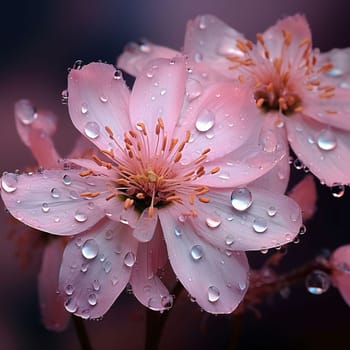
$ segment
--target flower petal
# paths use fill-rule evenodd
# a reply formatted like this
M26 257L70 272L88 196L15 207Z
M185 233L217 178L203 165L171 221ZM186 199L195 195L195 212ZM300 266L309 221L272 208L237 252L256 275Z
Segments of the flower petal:
M182 231L178 231L178 226L177 216L173 216L173 211L167 208L159 212L159 216L168 250L170 262L175 273L183 285L200 306L206 311L212 313L231 313L236 308L243 298L248 284L248 272L249 268L246 256L243 252L233 252L227 255L204 241L197 235L193 226L186 222L182 224Z
M137 260L135 266L132 271L130 282L131 283L133 292L138 300L145 306L157 311L169 309L172 305L173 299L169 292L157 275L158 269L164 266L167 256L166 248L159 225L156 232L151 241L146 243L142 243L138 245Z
M237 48L237 40L245 41L244 36L214 16L210 15L202 15L188 22L185 38L184 49L184 53L189 56L190 60L196 63L196 66L201 66L202 62L216 72L223 76L231 78L234 76L235 72L228 69L233 64L227 57L236 56L242 56L242 51Z
M68 311L84 318L98 318L105 314L128 283L132 267L136 261L137 241L131 236L131 231L127 226L105 219L97 225L84 234L71 240L68 244L64 252L62 265L60 273L60 292L65 296L65 306Z
M331 257L331 264L338 269L332 274L332 277L343 298L346 303L350 306L350 249L350 245L345 245L340 247L334 251Z
M288 196L298 203L299 206L301 207L303 219L304 221L308 220L312 218L317 208L316 204L317 200L317 191L313 175L307 175L296 185L292 189L288 194Z
M130 74L137 77L143 70L146 65L152 60L159 58L166 58L170 59L180 55L178 51L165 47L156 45L150 42L145 42L138 44L133 42L128 44L125 48L123 53L118 57L117 62L117 66L125 71Z
M142 213L138 220L137 220L135 228L133 232L133 235L138 241L143 242L147 242L151 240L154 234L158 220L158 212L157 208L153 208L153 212L151 216L149 213L149 208L146 208Z
M180 57L172 60L166 59L162 59L154 60L147 64L143 72L137 78L132 90L130 102L130 115L131 123L133 127L140 122L144 123L148 133L152 135L149 139L150 143L156 144L157 140L155 133L156 126L158 122L158 118L162 118L164 122L164 133L170 138L179 117L182 106L184 100L186 72L184 60Z
M295 115L286 122L289 141L296 155L301 159L314 175L316 175L321 181L330 186L336 183L346 184L350 182L350 172L349 168L350 160L350 136L349 132L344 131L324 125L299 115Z
M51 239L47 244L43 255L40 272L38 278L38 282L40 306L42 319L45 326L48 330L59 331L63 331L67 326L70 319L70 314L64 309L64 299L61 294L57 294L58 286L59 272L61 264L64 247L64 243L62 239Z
M224 189L210 189L206 196L211 199L209 203L204 203L196 201L194 207L198 216L186 218L199 236L214 246L223 250L234 250L238 251L255 250L262 250L280 246L292 241L298 233L302 223L301 218L301 212L299 206L291 199L286 196L249 186L230 190ZM175 215L178 208L169 207L168 211ZM176 225L180 230L183 224L180 222Z
M68 102L69 112L72 120L77 129L100 149L108 149L115 147L111 142L110 136L105 129L107 125L112 131L116 140L122 141L124 132L130 130L130 126L128 114L129 91L124 81L119 76L115 77L115 69L113 66L101 63L90 63L79 70L71 69L68 79L68 86L69 98Z
M14 217L28 225L39 230L60 235L70 235L82 232L96 224L99 220L105 216L104 209L106 200L104 194L106 191L108 182L104 177L92 176L80 177L79 171L73 170L64 171L58 170L48 170L38 174L27 174L19 175L8 173L4 173L2 177L2 187L1 196L7 208ZM83 193L102 193L94 198L87 195L80 196Z

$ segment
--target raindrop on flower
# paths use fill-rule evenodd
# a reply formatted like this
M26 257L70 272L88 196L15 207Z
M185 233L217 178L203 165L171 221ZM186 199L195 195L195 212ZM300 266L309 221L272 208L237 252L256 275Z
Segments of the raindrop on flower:
M208 292L208 301L213 303L218 301L220 297L220 292L218 288L214 286L210 286L208 289L207 294Z
M329 151L335 149L337 145L337 140L335 135L332 130L331 131L328 127L320 132L317 138L317 144L320 149L325 151Z
M198 22L199 29L203 30L206 29L207 25L207 18L205 16L201 16L199 19L199 24Z
M252 226L255 232L260 233L264 233L267 229L267 222L265 218L261 217L256 217L253 221L253 222Z
M105 272L105 273L109 273L110 272L112 268L112 264L111 262L107 260L107 262L106 260L103 264L103 268Z
M62 91L61 94L61 103L65 105L66 104L68 103L69 94L67 89L66 89Z
M114 76L113 76L115 80L121 80L123 77L121 70L117 69L114 73Z
M99 125L95 122L87 122L84 127L84 131L86 135L86 136L92 139L96 139L100 134L100 129Z
M52 197L53 198L57 199L60 198L60 194L58 190L56 188L52 188L50 192Z
M70 176L68 175L64 175L63 178L63 183L68 186L69 184L70 186L72 182Z
M231 196L231 203L234 209L238 210L239 211L244 211L248 209L252 204L252 195L248 188L237 188L232 191Z
M303 169L304 165L302 161L298 159L295 159L293 163L293 164L295 168L295 169L299 170Z
M201 259L203 256L203 248L199 245L194 245L191 249L190 253L193 260L197 261Z
M186 93L188 97L189 101L191 101L195 99L201 95L203 90L202 86L201 86L200 82L194 79L188 79L186 83Z
M72 295L74 291L74 288L71 284L67 284L65 287L65 293L70 296L71 295Z
M88 271L89 265L88 263L83 263L81 266L81 270L80 268L81 272L83 272L84 273Z
M206 219L206 223L208 227L212 228L216 228L220 226L221 222L222 221L218 218L212 217L210 217Z
M133 252L129 252L125 255L124 259L124 263L127 267L131 267L135 264L136 260L136 257L134 253Z
M93 288L95 291L99 291L101 287L101 285L99 281L100 280L94 280L92 284Z
M113 236L113 231L111 230L107 230L105 233L105 239L107 240L111 240Z
M32 123L37 117L38 116L31 102L28 100L23 99L23 100L18 101L15 105L15 113L18 118L23 124L28 125Z
M328 274L321 270L314 270L306 277L305 284L307 289L311 294L318 295L325 293L329 288L331 283Z
M17 176L16 174L4 172L1 179L1 186L4 191L8 193L12 193L12 192L16 191L17 187L17 183L18 181Z
M177 225L174 230L174 232L177 237L181 237L182 233L181 227L180 229Z
M196 129L201 132L205 132L209 130L214 126L215 122L215 116L214 112L208 109L205 109L201 111L196 120L195 125Z
M104 96L100 96L100 100L103 104L104 103L108 102L108 98Z
M90 294L88 297L88 301L89 305L94 306L97 304L97 298L96 294Z
M83 222L87 221L88 217L86 214L79 209L75 212L74 219L78 222L83 223Z
M299 230L299 234L302 235L306 233L306 227L303 223Z
M277 210L274 206L270 206L267 210L267 212L268 216L272 217L276 215L277 211Z
M345 186L339 183L334 183L331 187L331 192L334 198L339 198L343 196L345 192Z
M41 208L44 213L48 213L50 209L49 205L47 204L49 203L44 202L43 204L42 202L42 206Z
M70 190L70 195L69 195L71 199L79 199L80 197L78 193L76 191L72 190L71 192Z
M87 259L95 259L99 252L99 247L97 243L94 239L89 239L87 240L86 240L81 249L82 255Z
M76 299L70 298L66 300L64 304L65 309L69 312L72 313L76 312L78 308L75 300Z
M86 114L88 113L88 106L86 102L83 102L81 106L81 113L85 115Z
M225 238L225 243L227 246L231 246L234 242L234 239L232 235L230 234L228 234Z

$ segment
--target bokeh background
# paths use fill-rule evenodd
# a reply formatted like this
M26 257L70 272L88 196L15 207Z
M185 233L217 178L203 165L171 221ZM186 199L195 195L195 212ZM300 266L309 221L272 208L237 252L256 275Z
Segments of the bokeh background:
M77 58L87 62L100 59L113 64L125 45L130 41L146 38L161 44L181 49L187 20L204 13L214 14L254 40L255 33L262 31L281 17L297 13L304 13L309 20L313 35L314 45L323 51L350 46L350 30L349 23L350 3L346 0L286 0L282 1L242 0L175 0L104 0L98 1L76 0L62 0L58 1L36 0L37 1L2 1L0 15L0 171L20 169L35 163L29 152L20 142L17 136L13 116L13 105L18 99L29 98L39 107L52 110L59 118L59 126L55 141L62 155L69 151L77 134L71 126L66 106L61 104L61 92L66 86L67 70ZM350 317L350 310L334 287L320 297L307 294L304 284L292 288L288 297L276 296L259 307L261 318L257 318L252 312L247 312L241 319L239 324L233 324L228 317L204 315L194 303L182 303L170 316L162 346L167 349L223 349L232 329L239 334L236 349L315 349L344 348L341 344L348 344ZM9 230L5 212L0 217L0 350L45 349L58 350L80 349L72 325L62 333L49 332L41 325L37 295L37 277L40 260L38 255L24 270L15 255L15 244L7 235ZM298 244L291 244L283 262L289 268L303 263L326 249L331 250L340 245L350 243L350 190L340 199L332 198L329 189L317 184L319 193L318 210L313 220L307 224L307 232ZM144 310L131 295L124 294L102 320L88 322L87 327L95 349L142 349L144 333ZM262 261L260 252L250 256L253 265Z

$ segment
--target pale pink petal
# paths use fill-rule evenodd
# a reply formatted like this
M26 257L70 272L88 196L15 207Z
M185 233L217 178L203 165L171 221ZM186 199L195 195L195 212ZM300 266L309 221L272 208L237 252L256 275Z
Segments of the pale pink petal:
M151 240L154 234L158 220L158 212L157 208L153 208L153 212L151 216L149 213L149 208L146 208L142 213L138 220L137 220L135 228L133 232L133 235L138 241L143 242L147 242Z
M64 299L62 295L58 293L58 286L59 272L61 264L64 247L64 241L61 239L51 239L47 244L45 248L42 260L40 272L38 278L39 297L42 320L45 326L48 330L59 331L63 331L67 326L70 319L70 314L64 309Z
M349 168L350 160L350 136L349 132L339 130L298 115L294 115L293 117L288 119L286 123L289 141L297 157L301 159L314 175L327 185L331 186L335 183L346 184L350 182L350 172Z
M319 56L319 64L322 65L328 62L332 62L333 67L329 70L324 74L328 77L334 78L335 83L337 80L340 84L344 77L348 77L350 73L350 47L341 49L335 48L327 52L321 53Z
M122 142L124 132L130 129L129 117L128 116L129 91L124 81L116 71L113 66L101 63L91 63L78 70L72 69L68 78L68 87L69 97L68 102L69 112L72 120L77 129L100 149L109 149L115 147L105 129L106 125L113 131L115 139Z
M105 167L99 165L94 161L92 159L80 158L73 159L69 158L63 160L63 162L67 164L72 163L82 168L90 169L91 170L96 174L101 175L105 175L106 177L113 178L117 178L117 171L113 168L109 169Z
M308 220L312 218L317 208L316 204L317 200L317 191L313 175L307 175L296 185L292 189L288 194L288 196L298 203L301 208L302 212L303 219L304 221Z
M130 117L132 126L135 127L137 123L142 122L146 127L147 133L151 135L148 139L150 143L156 143L157 139L155 132L158 118L162 118L164 122L164 132L170 138L179 117L183 102L185 90L186 71L183 57L170 60L168 59L160 59L151 61L137 78L133 87L130 100Z
M159 225L157 230L151 241L139 244L135 266L132 271L130 282L132 286L133 293L140 302L147 307L153 310L165 310L171 308L173 299L169 292L157 275L158 269L164 266L167 256L166 248L162 234Z
M244 145L237 150L218 159L205 163L206 174L197 179L195 182L204 186L223 187L234 187L249 183L264 175L272 169L285 155L285 150L280 150L277 148L270 152L264 151L262 146L256 145ZM212 174L211 171L219 166L219 171Z
M233 83L224 83L222 84L216 84L205 90L201 96L195 100L189 105L181 122L181 126L177 128L174 136L181 140L183 140L187 130L192 130L191 138L189 143L187 143L183 151L183 157L186 161L190 161L199 157L204 149L210 148L210 152L206 155L209 161L223 156L233 151L254 137L263 120L262 118L252 118L256 113L256 103L250 90Z
M344 300L350 307L350 245L345 245L340 247L334 251L331 257L331 262L333 266L338 269L333 272L332 277Z
M265 48L264 49L258 40L257 46L263 56L266 47L269 53L269 59L273 62L274 59L283 55L289 58L290 62L296 64L302 59L304 50L300 50L300 43L306 39L311 40L311 32L305 16L297 14L297 15L287 17L279 21L273 26L267 29L263 34ZM285 37L282 31L284 31L286 35L290 35L290 41L289 45L284 45Z
M65 306L68 311L84 318L97 318L103 316L108 310L125 287L129 280L132 268L136 260L137 248L137 242L132 236L131 231L127 226L105 219L97 225L84 234L72 239L68 244L64 252L59 282L60 290L65 299Z
M4 173L2 177L2 187L1 196L7 208L14 217L28 225L39 230L60 235L70 235L82 232L96 224L100 219L104 217L105 195L108 183L103 177L95 176L80 177L79 171L73 170L64 171L58 170L48 170L41 173L19 175L8 173ZM81 194L88 192L101 192L98 196L89 198L87 195L81 196Z
M138 76L142 71L147 64L152 60L159 58L165 58L170 59L180 55L178 51L165 47L156 45L150 42L144 42L139 44L137 43L129 43L125 48L122 54L118 57L117 62L117 66L133 76Z
M210 203L202 203L197 200L194 207L198 216L187 218L186 223L179 221L173 224L182 231L186 233L186 226L191 225L197 234L214 246L223 249L242 251L253 250L262 250L283 245L292 241L298 233L302 223L301 218L301 211L298 205L288 197L261 189L252 187L242 187L229 189L211 189L204 195L210 199ZM182 210L177 207L173 206L166 210L175 217L179 216L178 212Z
M260 143L265 151L273 151L278 149L286 155L269 171L264 175L255 180L251 185L258 188L263 188L277 193L284 194L288 186L290 174L289 153L289 147L285 128L276 126L274 117L268 116L270 117L264 118L264 125L259 135Z
M247 258L243 252L234 252L227 254L219 250L201 239L192 225L186 222L180 227L178 224L177 217L173 215L173 211L167 208L159 212L159 216L168 250L170 262L173 269L180 281L189 293L204 310L211 313L231 313L236 308L243 298L248 284L248 272L249 268Z
M243 55L242 51L237 48L237 40L245 41L244 36L214 16L210 15L202 15L188 22L185 38L184 47L184 53L189 56L190 60L194 62L196 66L204 65L208 67L201 70L209 72L212 70L218 73L222 76L232 78L236 72L228 69L233 65L231 61L229 61L228 57L237 56L239 57Z
M67 157L68 158L84 158L91 157L92 154L99 154L99 153L98 149L94 146L94 144L89 141L86 137L80 136L76 141L72 150Z

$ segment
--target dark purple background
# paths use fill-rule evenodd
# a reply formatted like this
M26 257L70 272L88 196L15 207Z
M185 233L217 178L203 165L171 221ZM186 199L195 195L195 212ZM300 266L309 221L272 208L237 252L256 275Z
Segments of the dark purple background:
M0 142L0 171L21 169L34 163L29 151L21 144L17 136L13 116L13 103L20 98L30 98L38 106L53 110L59 117L59 128L55 140L62 154L70 150L77 132L71 126L66 107L60 103L60 94L66 84L67 70L77 58L87 62L100 59L113 64L127 42L145 37L157 43L178 48L182 46L186 21L199 14L210 13L218 16L251 39L282 16L293 14L297 12L306 14L313 33L314 45L325 51L335 47L350 47L349 6L348 1L325 0L321 1L308 0L270 1L250 0L212 1L208 0L120 1L114 0L93 1L73 0L52 1L39 0L33 1L6 2L2 5L0 13L1 39L0 72L0 111L1 115ZM241 337L237 349L317 349L340 348L342 343L348 344L348 332L350 321L350 310L333 287L326 295L310 296L302 285L291 290L290 297L285 300L277 296L261 307L262 318L257 320L253 314L248 312L242 320ZM69 350L78 348L72 325L62 334L49 333L41 326L38 308L36 282L39 258L26 271L22 271L14 255L14 244L6 239L7 228L1 215L0 258L0 349L34 349ZM333 249L339 245L349 243L349 223L350 193L339 199L334 199L327 188L318 185L320 196L318 204L319 210L312 221L307 225L308 231L299 244L291 246L284 262L287 266L295 266L318 254L324 248ZM231 325L227 317L206 316L199 312L196 305L190 303L178 307L169 322L164 348L221 348L226 341ZM88 327L95 349L142 349L143 335L143 309L135 302L133 297L126 295L117 302L101 322L89 322ZM261 253L250 255L252 263L261 259ZM204 334L200 333L199 327L204 327Z

